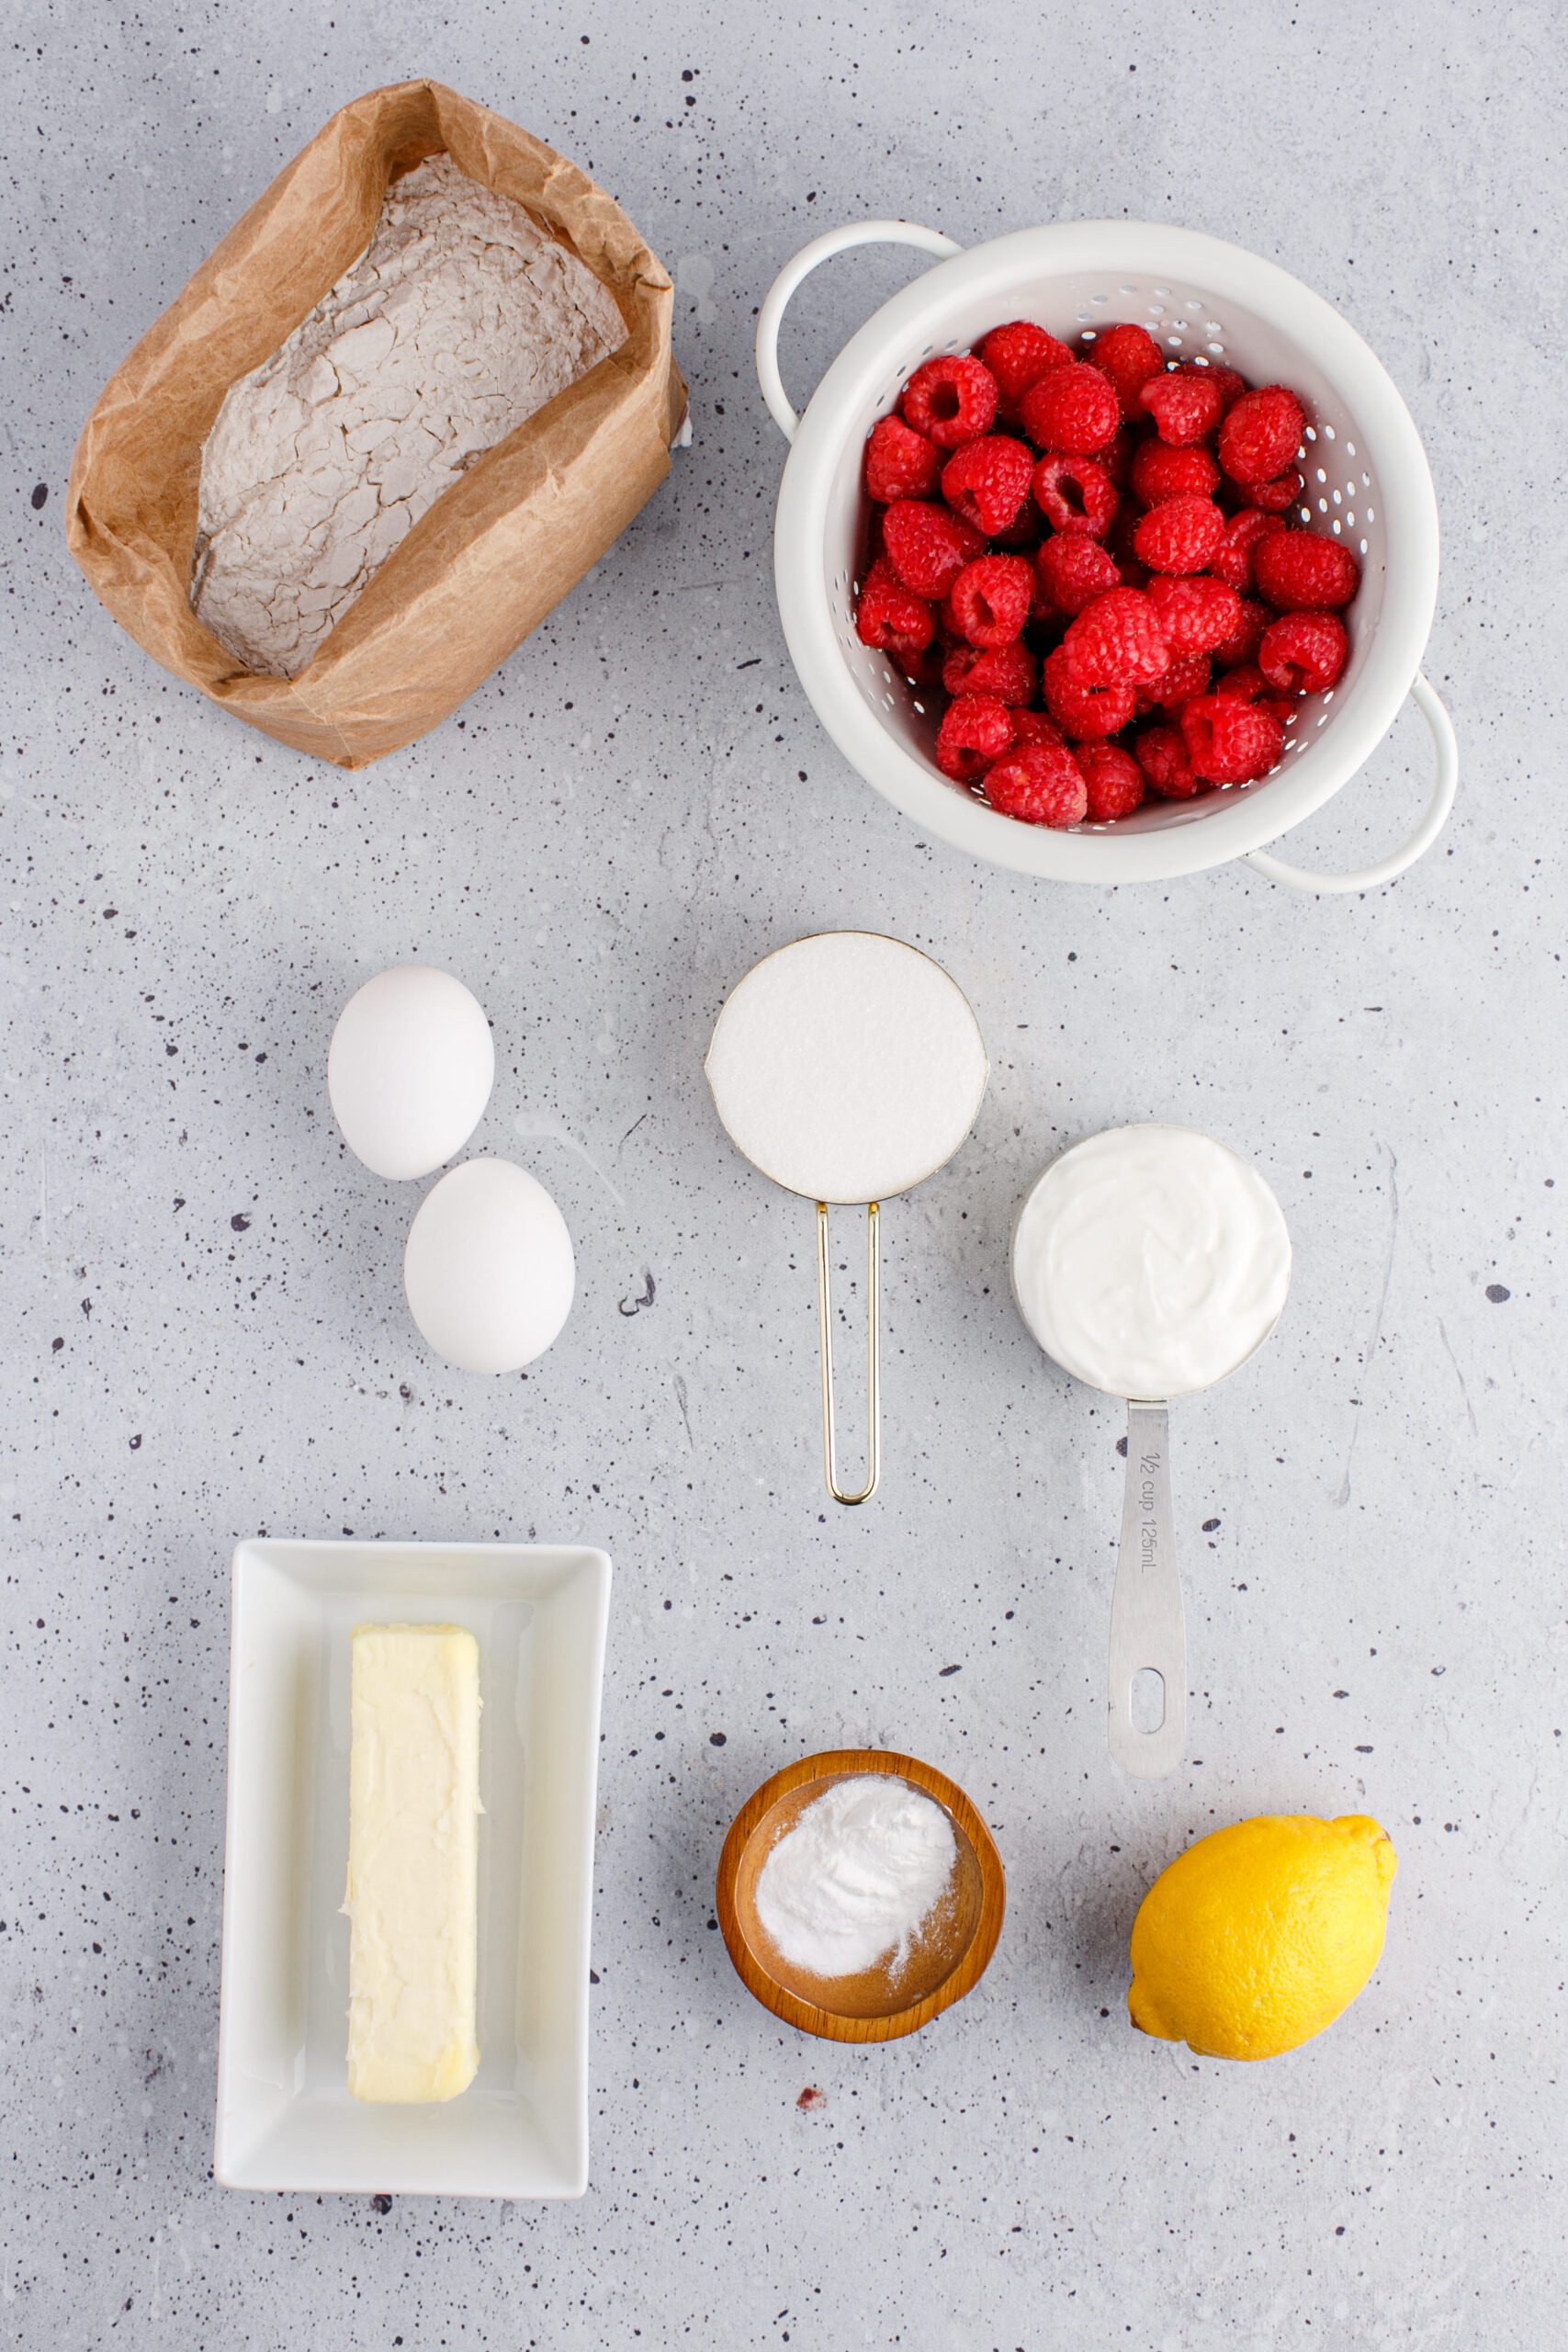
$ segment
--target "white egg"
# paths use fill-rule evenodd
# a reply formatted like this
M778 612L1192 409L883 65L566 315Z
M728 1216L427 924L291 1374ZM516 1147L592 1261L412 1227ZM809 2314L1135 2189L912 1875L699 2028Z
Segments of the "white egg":
M556 1203L533 1176L512 1162L479 1157L454 1168L431 1189L415 1216L406 1244L404 1272L408 1300L416 1325L436 1354L465 1370L494 1374L518 1370L543 1353L561 1331L573 1301L575 1272L571 1238Z
M351 1150L377 1174L395 1181L427 1175L459 1151L481 1118L494 1080L494 1045L484 1012L469 990L451 974L422 965L404 965L385 971L361 987L344 1008L333 1034L328 1058L328 1090L334 1115Z

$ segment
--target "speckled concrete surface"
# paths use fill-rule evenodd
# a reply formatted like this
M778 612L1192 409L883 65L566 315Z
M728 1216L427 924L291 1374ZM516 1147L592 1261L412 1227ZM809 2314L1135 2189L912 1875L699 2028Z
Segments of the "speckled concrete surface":
M20 0L8 17L6 174L5 1196L4 2204L3 2335L19 2346L798 2346L1497 2347L1553 2340L1568 2279L1553 2182L1562 2170L1561 1294L1563 838L1548 679L1562 667L1556 454L1563 52L1549 5L1366 11L1354 26L1247 5L1174 11L654 6L418 10L153 0L131 16ZM930 218L965 240L1064 213L1185 220L1275 255L1347 309L1409 396L1437 474L1447 546L1430 667L1461 728L1467 774L1445 845L1394 888L1351 902L1297 900L1239 869L1117 894L1031 887L925 843L834 754L788 668L768 584L771 508L782 452L750 374L753 305L807 234L866 209ZM425 69L503 108L600 174L674 270L697 441L613 556L453 723L352 779L270 747L154 671L87 595L61 543L71 447L98 384L244 203L341 100ZM591 1538L618 1563L604 1717L589 2195L561 2209L240 2196L211 2182L230 1549L254 1532ZM1119 1473L1113 1418L1044 1366L1007 1298L1005 1240L1021 1190L1061 1139L1147 1114L1203 1123L1261 1159L1295 1228L1299 1276L1280 1333L1241 1381L1180 1410L1176 1473L1194 1651L1194 1760L1175 1782L1119 1783L1105 1758L1100 1708ZM887 1484L874 1508L830 1517L818 1487L807 1215L750 1177L715 1130L698 1060L723 989L759 953L810 926L859 922L931 945L972 993L996 1063L980 1128L950 1170L888 1215ZM905 1745L954 1771L992 1820L1011 1875L1009 1926L985 1985L914 2044L855 2054L777 2030L732 1977L710 1911L721 1831L754 1782L790 1755L856 1739ZM580 1240L581 1300L562 1342L525 1382L465 1381L423 1353L400 1304L397 1253L417 1192L373 1181L338 1146L321 1082L332 1015L361 977L416 953L459 971L493 1016L502 1068L479 1145L518 1154L555 1190ZM1148 1876L1194 1832L1262 1808L1375 1811L1403 1857L1384 1964L1330 2037L1263 2070L1228 2070L1137 2038L1123 2019L1125 1931ZM1423 731L1413 719L1297 847L1346 864L1393 840L1421 791ZM785 356L801 388L909 264L864 254L814 281Z

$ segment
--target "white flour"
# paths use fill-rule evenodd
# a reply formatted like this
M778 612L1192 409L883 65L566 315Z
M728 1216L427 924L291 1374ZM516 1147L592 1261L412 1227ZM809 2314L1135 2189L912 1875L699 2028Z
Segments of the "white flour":
M610 293L573 254L537 230L522 207L470 180L445 155L430 158L389 189L370 243L275 354L231 387L204 447L191 603L225 648L254 673L295 675L411 527L475 458L502 439L625 341L625 324Z

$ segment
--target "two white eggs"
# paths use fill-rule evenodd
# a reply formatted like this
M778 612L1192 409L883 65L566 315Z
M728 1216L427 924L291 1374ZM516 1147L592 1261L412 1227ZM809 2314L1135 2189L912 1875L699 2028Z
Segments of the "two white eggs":
M431 1189L414 1216L405 1249L404 1277L409 1306L420 1332L436 1353L460 1369L493 1374L519 1370L547 1351L565 1324L575 1292L575 1265L571 1239L557 1204L535 1177L512 1162L483 1156L454 1167ZM425 965L404 965L387 970L362 986L344 1007L333 1031L328 1059L328 1088L333 1114L349 1148L372 1171L390 1181L428 1176L462 1148L483 1114L494 1081L494 1047L487 1018L473 994L452 975Z

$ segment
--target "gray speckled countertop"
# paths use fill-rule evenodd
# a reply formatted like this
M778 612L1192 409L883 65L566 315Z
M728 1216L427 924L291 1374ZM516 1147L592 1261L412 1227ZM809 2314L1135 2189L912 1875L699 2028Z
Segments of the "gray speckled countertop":
M132 14L18 0L8 21L4 274L7 660L0 714L4 895L4 2015L0 2335L22 2347L1499 2347L1553 2339L1568 2277L1555 2215L1563 2150L1561 1178L1564 1179L1561 717L1562 27L1544 0L1325 17L1236 3L1191 10L655 6L421 8L154 0ZM1346 309L1406 392L1433 462L1447 537L1429 672L1451 704L1467 764L1452 830L1417 871L1370 899L1301 900L1238 868L1116 893L1033 886L925 842L835 754L795 682L773 607L768 534L783 449L753 389L752 312L775 268L811 232L867 210L930 219L966 241L1057 215L1139 214L1216 231L1279 259ZM452 723L355 777L278 751L156 672L90 597L62 545L69 454L98 385L242 207L343 99L418 70L490 100L601 175L672 268L696 442L614 553ZM592 1539L617 1561L602 1762L589 2194L561 2208L232 2195L211 2181L230 1551L255 1532ZM1201 1123L1259 1158L1287 1207L1299 1270L1285 1324L1245 1377L1179 1412L1176 1478L1195 1663L1191 1767L1153 1788L1112 1777L1100 1714L1118 1483L1115 1416L1046 1367L1010 1307L1005 1244L1021 1188L1063 1139L1145 1115ZM995 1061L979 1129L949 1170L888 1215L886 1489L864 1512L829 1514L818 1474L809 1213L762 1188L717 1134L698 1065L723 990L761 952L810 926L882 925L937 952L972 995ZM863 2053L796 2039L749 2001L713 1932L712 1876L724 1825L758 1780L793 1754L859 1740L904 1746L953 1770L992 1821L1010 1873L1009 1925L983 1987L915 2042ZM322 1088L331 1019L359 978L415 954L461 973L492 1015L501 1070L479 1145L517 1154L555 1191L580 1242L581 1297L562 1341L525 1383L464 1380L422 1351L400 1300L398 1253L416 1192L371 1180L339 1147ZM1387 1953L1369 1991L1326 2039L1264 2069L1226 2068L1137 2037L1123 2020L1126 1929L1148 1877L1194 1833L1260 1809L1376 1812L1401 1852ZM1393 840L1422 789L1424 731L1411 717L1296 848L1348 865ZM813 283L785 351L799 387L911 266L887 254L847 258Z

